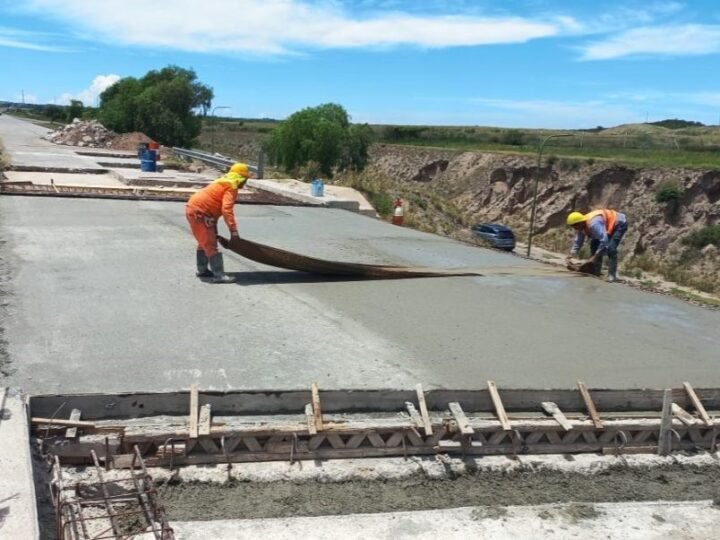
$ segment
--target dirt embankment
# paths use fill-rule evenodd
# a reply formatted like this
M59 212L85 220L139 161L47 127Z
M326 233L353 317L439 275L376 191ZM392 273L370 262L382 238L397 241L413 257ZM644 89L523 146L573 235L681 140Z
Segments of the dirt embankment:
M627 214L630 226L621 251L625 270L658 272L675 281L709 292L720 292L720 255L716 246L688 247L686 240L692 232L720 223L720 171L673 168L635 168L587 159L551 158L545 159L539 173L535 243L550 250L564 252L569 248L571 234L564 226L564 218L572 210L584 211L601 207L615 208ZM382 190L405 197L409 203L408 224L424 230L461 238L468 238L467 227L475 222L496 221L511 225L522 240L528 231L537 158L529 156L468 152L394 145L375 145L371 151L371 159L368 169L360 175L341 175L340 181L368 191ZM657 192L668 184L675 186L675 200L657 202Z

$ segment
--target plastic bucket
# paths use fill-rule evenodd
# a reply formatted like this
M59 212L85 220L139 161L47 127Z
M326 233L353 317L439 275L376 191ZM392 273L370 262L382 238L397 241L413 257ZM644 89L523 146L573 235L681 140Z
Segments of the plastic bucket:
M322 180L316 179L310 183L311 193L312 197L324 197L324 185Z

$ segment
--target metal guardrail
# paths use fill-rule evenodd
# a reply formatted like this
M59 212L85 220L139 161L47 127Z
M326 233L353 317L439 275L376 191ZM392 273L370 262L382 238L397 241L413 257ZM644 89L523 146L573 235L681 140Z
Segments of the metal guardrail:
M175 154L188 158L195 159L203 162L225 171L237 161L218 154L212 154L196 150L187 149L176 147L171 148ZM248 165L249 169L254 173L258 179L262 179L264 170L264 160L261 152L258 160L259 166Z

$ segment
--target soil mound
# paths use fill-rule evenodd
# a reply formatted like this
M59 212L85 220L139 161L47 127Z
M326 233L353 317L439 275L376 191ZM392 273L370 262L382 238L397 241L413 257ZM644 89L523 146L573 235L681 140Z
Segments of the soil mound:
M120 150L126 150L133 151L137 149L138 144L154 142L150 137L141 132L133 132L129 133L124 133L116 136L112 141L109 148Z

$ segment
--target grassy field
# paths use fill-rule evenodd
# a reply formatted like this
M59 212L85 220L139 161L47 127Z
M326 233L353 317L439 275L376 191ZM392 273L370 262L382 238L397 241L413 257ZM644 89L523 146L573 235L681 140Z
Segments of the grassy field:
M648 124L635 124L604 129L559 131L555 130L511 129L474 126L404 126L372 125L378 143L431 147L459 151L489 152L525 155L536 155L541 141L551 135L566 134L570 136L548 140L542 152L546 159L565 160L564 167L572 168L580 164L598 161L641 167L679 167L709 169L720 168L720 127L691 127L674 129ZM255 140L258 144L278 125L275 120L204 119L202 135L198 138L200 147L231 155L239 147L247 148L248 141ZM213 132L215 141L212 145Z

